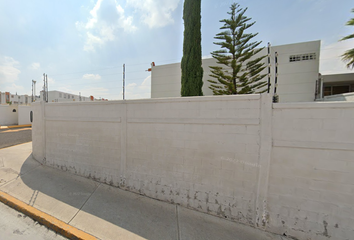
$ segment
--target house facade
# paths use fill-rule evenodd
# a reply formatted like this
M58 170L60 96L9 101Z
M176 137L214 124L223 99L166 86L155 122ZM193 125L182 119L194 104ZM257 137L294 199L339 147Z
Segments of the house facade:
M58 102L77 101L95 101L96 99L92 96L89 97L85 96L78 95L55 90L53 91L48 91L48 102ZM41 91L40 94L40 98L43 99L43 91Z
M266 67L262 73L266 75L263 80L268 82L268 77L270 82L270 87L269 92L273 94L275 91L279 96L279 102L305 102L314 101L316 93L316 86L319 75L320 41L305 42L276 46L269 47L269 55L267 46L260 52L256 56L268 55L263 60ZM156 66L152 66L151 71L151 98L180 97L181 81L181 70L180 63ZM214 58L202 59L202 66L204 70L203 79L203 92L205 96L213 95L212 90L209 88L210 84L207 80L215 80L210 76L211 72L210 66L218 66ZM275 83L277 77L277 86ZM270 63L268 65L268 57Z

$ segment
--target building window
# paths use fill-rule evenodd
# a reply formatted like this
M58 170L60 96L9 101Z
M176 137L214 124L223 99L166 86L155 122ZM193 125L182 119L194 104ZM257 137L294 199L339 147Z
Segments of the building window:
M66 98L66 94L64 94L64 98Z
M70 95L68 93L68 99L70 99Z
M59 93L59 98L62 98L62 93Z
M331 92L332 94L332 90L331 86L326 86L328 87L324 87L324 90L323 95L326 96L332 95Z
M349 85L343 85L339 86L325 86L324 89L323 95L326 96L334 95L339 94L347 93L351 91Z
M310 53L306 54L292 55L289 57L289 61L292 62L302 61L311 60L315 60L316 58L316 53Z

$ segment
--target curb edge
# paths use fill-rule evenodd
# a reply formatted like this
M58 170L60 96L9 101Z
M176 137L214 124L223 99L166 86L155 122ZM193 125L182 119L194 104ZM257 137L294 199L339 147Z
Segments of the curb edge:
M61 235L70 239L81 240L95 240L99 239L95 237L66 223L56 218L37 209L19 200L4 192L0 191L0 201L8 206L17 210L33 219L43 225Z

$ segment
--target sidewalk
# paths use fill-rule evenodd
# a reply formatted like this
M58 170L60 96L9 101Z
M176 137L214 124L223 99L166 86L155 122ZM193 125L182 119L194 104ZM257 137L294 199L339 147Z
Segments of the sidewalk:
M103 184L42 165L31 157L32 142L0 150L0 193L3 192L23 202L68 224L100 239L151 239L155 240L166 239L199 239L250 240L280 240L285 238L206 214L175 205L152 199Z

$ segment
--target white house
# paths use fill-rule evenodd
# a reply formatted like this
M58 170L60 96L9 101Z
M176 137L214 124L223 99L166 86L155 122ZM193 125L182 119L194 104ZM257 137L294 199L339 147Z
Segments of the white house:
M280 102L303 102L314 101L316 90L316 82L318 79L319 74L320 40L316 41L297 43L270 47L270 81L271 85L270 89L270 93L274 93L275 87L275 72L277 66L277 91ZM180 97L181 83L181 72L180 63L156 66L152 66L151 71L151 98L176 97ZM217 66L216 62L214 58L202 59L202 66L204 70L203 79L203 91L204 95L213 95L212 90L209 89L210 83L206 80L214 79L208 75L211 74L209 66ZM267 55L268 48L266 47L258 54L263 55ZM268 67L262 72L267 74L263 81L268 81ZM266 57L263 62L268 66L268 57ZM277 65L275 63L275 53L277 53Z
M16 125L31 124L30 119L31 104L32 100L32 96L25 95L21 95L13 94L9 92L0 92L0 125ZM59 91L48 91L48 102L54 102L77 101L98 101L103 99L96 100L93 96L88 97L72 94ZM43 101L43 91L41 91L39 96L35 96L33 100L36 101Z
M95 101L96 99L92 96L88 97L74 94L53 90L55 91L48 91L48 102L58 102L75 101ZM40 99L43 100L43 91L41 91L40 94Z

